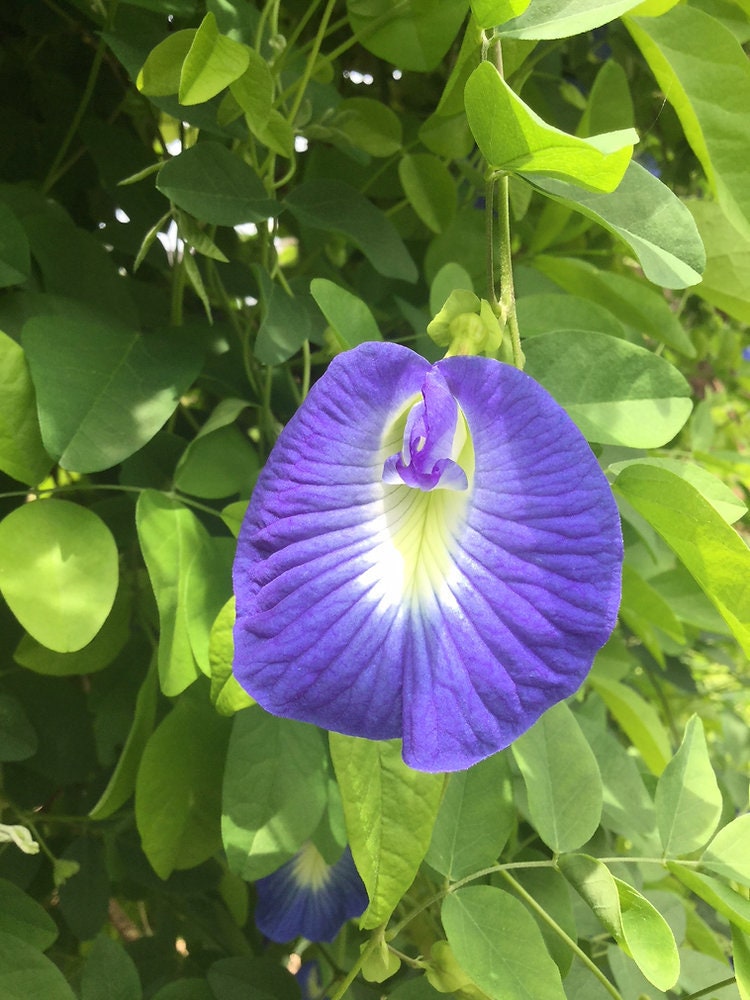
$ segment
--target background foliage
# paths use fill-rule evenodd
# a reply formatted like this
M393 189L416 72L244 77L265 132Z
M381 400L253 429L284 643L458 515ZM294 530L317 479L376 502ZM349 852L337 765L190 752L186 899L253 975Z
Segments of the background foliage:
M332 860L347 838L372 899L361 926L347 926L332 946L301 945L327 995L423 1000L441 993L506 1000L750 996L750 861L748 687L750 558L743 527L750 477L748 442L750 281L750 12L745 0L566 0L301 0L6 0L0 11L0 514L0 807L0 996L11 997L213 1000L299 997L300 984L283 969L289 947L264 944L253 925L253 881L273 871L309 837ZM486 182L488 166L510 198L509 244L500 199L501 297L493 306L515 326L505 251L512 247L519 328L528 371L563 404L596 450L620 501L627 550L620 624L578 697L553 709L508 750L448 779L408 771L394 744L368 744L265 715L231 678L231 559L244 505L277 434L333 353L381 336L441 357L425 328L455 288L487 298Z

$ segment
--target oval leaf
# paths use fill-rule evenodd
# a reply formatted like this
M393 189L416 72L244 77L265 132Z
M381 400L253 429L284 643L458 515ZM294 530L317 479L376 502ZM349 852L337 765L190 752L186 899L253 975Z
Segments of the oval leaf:
M16 509L0 523L0 588L10 608L27 631L43 645L62 653L80 649L92 640L102 626L112 607L117 589L119 571L117 547L111 533L101 519L91 511L70 502L55 500L38 500Z
M673 934L668 924L655 907L631 886L619 879L615 878L620 904L624 945L645 977L658 989L665 991L675 985L680 972L680 960Z
M245 72L250 62L249 48L219 33L214 12L208 11L196 33L181 69L178 97L181 104L186 105L198 104L210 100Z
M731 880L738 881L750 887L750 814L744 814L733 820L718 832L706 849L701 858L702 865L713 872Z

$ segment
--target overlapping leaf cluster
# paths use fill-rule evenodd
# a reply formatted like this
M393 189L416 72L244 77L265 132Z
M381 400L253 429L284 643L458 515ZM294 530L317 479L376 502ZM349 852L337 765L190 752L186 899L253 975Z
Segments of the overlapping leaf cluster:
M743 521L750 484L750 363L742 355L750 309L750 19L741 0L565 0L107 0L11 1L0 10L3 142L0 164L0 994L49 1000L297 998L301 986L284 968L290 947L266 947L253 927L253 881L274 871L310 838L331 862L348 841L371 900L359 926L346 927L331 950L303 943L328 996L518 1000L750 996L750 887L749 750L750 558ZM508 750L448 778L409 771L394 744L356 740L264 714L232 678L231 557L245 503L278 432L333 354L367 340L392 339L439 358L426 327L448 338L458 301L487 323L486 181L508 183L516 302L501 283L498 315L517 314L527 369L567 410L595 450L620 502L627 551L619 626L577 698L555 707Z

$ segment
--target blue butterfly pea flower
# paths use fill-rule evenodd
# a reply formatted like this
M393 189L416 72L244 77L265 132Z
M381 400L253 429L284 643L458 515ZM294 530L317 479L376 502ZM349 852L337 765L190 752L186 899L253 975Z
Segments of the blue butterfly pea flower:
M258 481L239 538L233 576L237 605L234 670L238 680L267 711L351 735L374 739L402 738L405 763L432 772L462 769L503 748L528 729L545 710L576 691L615 624L620 597L622 541L619 517L611 490L587 442L567 414L537 382L515 368L487 358L456 356L431 364L399 344L367 343L336 357L281 434Z
M327 864L313 843L307 842L294 857L275 872L256 881L257 900L255 911L255 923L261 933L272 941L283 943L301 937L317 942L332 942L346 921L361 915L368 905L367 893L347 847L334 865Z

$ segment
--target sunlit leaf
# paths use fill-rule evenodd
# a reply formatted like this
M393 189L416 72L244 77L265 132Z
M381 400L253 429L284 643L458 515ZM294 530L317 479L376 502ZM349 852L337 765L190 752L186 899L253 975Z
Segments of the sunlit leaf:
M244 73L249 65L249 48L219 33L215 15L209 10L198 28L182 65L178 94L180 102L184 105L198 104L211 99Z

